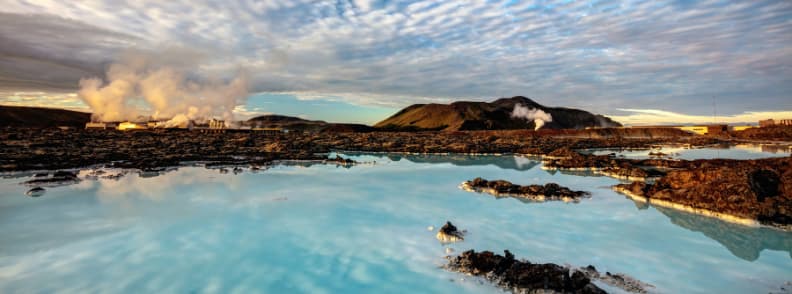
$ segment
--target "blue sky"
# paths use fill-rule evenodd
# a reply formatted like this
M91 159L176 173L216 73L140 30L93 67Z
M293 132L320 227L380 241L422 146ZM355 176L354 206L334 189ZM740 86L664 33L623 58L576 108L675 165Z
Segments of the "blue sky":
M410 104L465 100L486 101L518 95L530 97L544 105L574 107L605 114L627 123L700 122L711 120L714 100L719 119L726 121L752 121L767 117L792 117L792 1L739 1L717 0L693 1L422 1L350 0L131 1L99 0L87 1L11 0L0 6L0 104L48 106L87 109L86 99L80 92L80 80L95 77L110 84L108 69L130 50L144 53L156 62L137 73L175 68L183 88L202 81L231 80L244 71L250 96L235 99L235 113L241 117L257 112L299 115L315 119L373 123ZM143 91L131 89L128 98L145 102ZM185 96L207 91L177 91Z

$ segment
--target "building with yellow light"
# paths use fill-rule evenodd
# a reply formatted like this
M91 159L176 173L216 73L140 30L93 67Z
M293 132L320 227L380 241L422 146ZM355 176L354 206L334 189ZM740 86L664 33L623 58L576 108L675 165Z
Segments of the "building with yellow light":
M143 124L136 123L130 122L122 122L117 126L117 130L125 131L128 130L132 130L147 129L147 126Z

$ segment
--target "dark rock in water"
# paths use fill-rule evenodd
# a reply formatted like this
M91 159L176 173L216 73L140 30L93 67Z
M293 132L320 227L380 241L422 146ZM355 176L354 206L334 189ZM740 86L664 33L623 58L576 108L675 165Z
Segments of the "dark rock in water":
M336 157L332 159L329 159L328 162L332 162L340 165L349 166L357 163L357 162L351 159L346 158L348 159L343 158L340 156L336 155Z
M566 187L563 187L555 183L548 183L544 185L530 185L526 186L516 185L504 180L498 180L490 181L480 178L462 183L461 188L467 191L476 192L481 192L491 194L497 197L502 196L509 196L526 200L539 202L549 200L557 200L578 202L580 198L591 196L588 192L582 191L573 191Z
M38 197L43 195L46 191L44 188L38 187L36 187L31 189L26 192L26 195L32 197Z
M29 186L53 186L66 185L71 184L78 183L80 180L76 174L72 172L66 171L56 171L52 177L36 177L32 180L23 183Z
M473 250L468 250L456 257L449 257L448 269L459 272L484 277L504 288L516 293L531 293L545 291L564 293L607 293L592 283L585 273L574 269L570 275L570 269L556 264L534 264L527 261L516 260L508 250L504 250L504 257L489 251L485 251L477 253Z
M778 196L778 188L780 180L778 174L772 171L763 169L752 172L748 175L748 180L751 188L756 195L758 201L763 202L765 198L769 197Z
M77 178L77 174L74 173L69 171L56 171L53 176L55 178L62 178L66 179L69 178L73 179Z
M582 155L568 147L563 147L552 151L545 156L545 158L551 159L555 158L556 159L571 159L580 158L583 156Z
M446 224L441 227L437 233L436 238L442 242L456 242L464 240L463 236L463 232L458 231L457 227L450 222L446 222Z
M597 280L614 287L616 287L628 292L633 293L645 294L649 292L648 289L655 287L653 285L640 281L625 274L607 272L603 275L598 272L594 266L588 265L587 267L581 268L575 272L579 272L591 280Z

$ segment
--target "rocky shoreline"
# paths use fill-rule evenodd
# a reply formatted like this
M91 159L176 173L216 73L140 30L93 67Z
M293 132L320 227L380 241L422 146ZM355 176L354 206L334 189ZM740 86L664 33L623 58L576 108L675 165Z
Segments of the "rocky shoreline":
M323 160L322 155L335 150L351 150L367 152L388 152L417 154L440 153L471 154L546 154L563 147L575 149L625 147L642 148L663 143L683 141L693 144L706 144L721 141L717 139L696 137L654 137L628 138L617 135L597 136L587 133L577 133L561 137L541 135L530 131L403 132L335 133L304 133L300 132L270 133L244 131L236 132L200 133L196 131L161 129L122 132L114 130L63 130L55 128L4 128L0 134L0 171L52 170L88 167L99 164L120 168L134 168L145 169L179 165L184 162L215 162L219 164L263 164L277 160L289 159L302 160Z
M635 182L616 185L613 189L636 200L718 218L727 221L750 226L764 225L792 231L792 157L753 160L721 160L691 163L687 168L673 170L652 183Z
M612 155L591 155L581 154L568 148L563 148L550 153L543 159L544 169L573 170L588 170L611 177L632 182L616 185L613 190L626 195L634 200L718 218L726 221L751 226L765 225L786 230L792 230L792 157L785 157L751 160L716 159L702 160L681 160L656 158L644 159L619 158Z
M555 183L550 183L543 185L528 185L526 186L516 185L510 182L503 180L488 181L479 177L473 180L463 182L460 186L463 190L472 192L485 193L498 197L512 197L533 202L555 201L574 202L579 202L581 198L590 197L590 193L583 191L573 191L566 187L563 187Z
M511 252L505 250L503 255L496 254L490 251L475 252L474 250L468 250L457 256L447 256L448 261L446 268L451 271L482 277L494 283L505 290L515 293L608 293L592 282L596 280L631 293L647 293L653 286L639 281L623 274L612 274L608 272L601 274L592 265L582 268L571 268L552 263L539 264L530 262L526 260L517 260Z
M201 162L209 166L250 166L251 170L284 161L293 160L349 166L354 163L342 158L327 159L326 155L334 150L352 150L364 152L377 152L459 154L526 154L543 155L543 168L563 170L592 170L596 173L634 182L632 186L620 185L615 189L638 199L651 199L651 203L693 211L722 218L734 217L754 220L762 224L789 229L792 224L792 171L790 157L760 160L673 160L661 158L637 159L620 158L612 155L586 155L574 150L598 148L646 148L667 143L702 145L726 142L712 137L654 137L628 138L611 129L605 136L597 132L581 132L550 136L528 131L403 132L335 133L278 133L240 132L198 133L193 131L160 129L140 131L39 129L5 128L0 135L0 173L37 170L58 170L94 167L136 169L146 174L155 174L168 167L174 167L190 162ZM526 191L508 189L504 190L470 186L471 190L486 189L496 195L507 193L524 194L523 200L534 199L545 192L534 186ZM749 180L749 174L763 170L777 180L774 191L768 191L761 181Z

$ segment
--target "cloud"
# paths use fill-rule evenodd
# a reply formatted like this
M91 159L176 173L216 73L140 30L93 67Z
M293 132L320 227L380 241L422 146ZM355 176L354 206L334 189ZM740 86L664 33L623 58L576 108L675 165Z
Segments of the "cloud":
M746 112L728 115L689 115L668 111L652 109L617 109L620 111L630 113L626 115L611 115L610 117L624 124L631 125L653 125L676 124L709 124L714 122L719 123L748 123L757 124L759 120L769 119L767 118L782 119L792 118L792 111L776 111L754 112Z
M113 53L119 48L135 45L137 38L81 22L52 15L34 14L15 14L0 12L0 90L61 92L65 90L73 90L77 88L77 81L82 77L90 75L99 75L103 70L104 64L113 57Z
M50 108L59 108L79 111L88 112L89 108L78 98L76 94L67 92L63 93L53 92L10 92L0 91L0 97L4 97L4 99L0 100L0 105L21 106L47 107Z
M585 2L551 1L532 2L496 1L233 1L221 6L209 1L184 1L119 3L107 0L76 4L68 1L33 4L15 0L0 7L0 48L4 50L0 60L0 89L33 91L74 88L81 76L103 72L104 66L120 52L131 47L158 47L165 43L211 51L201 64L203 71L228 72L241 63L250 69L252 91L334 97L356 104L398 106L409 104L466 99L483 100L518 95L533 97L545 104L584 108L599 113L612 113L614 108L649 108L703 115L709 112L713 98L718 102L719 112L730 114L777 109L792 109L792 22L792 1L706 1L690 2L615 1ZM24 52L36 52L35 56L22 58Z

